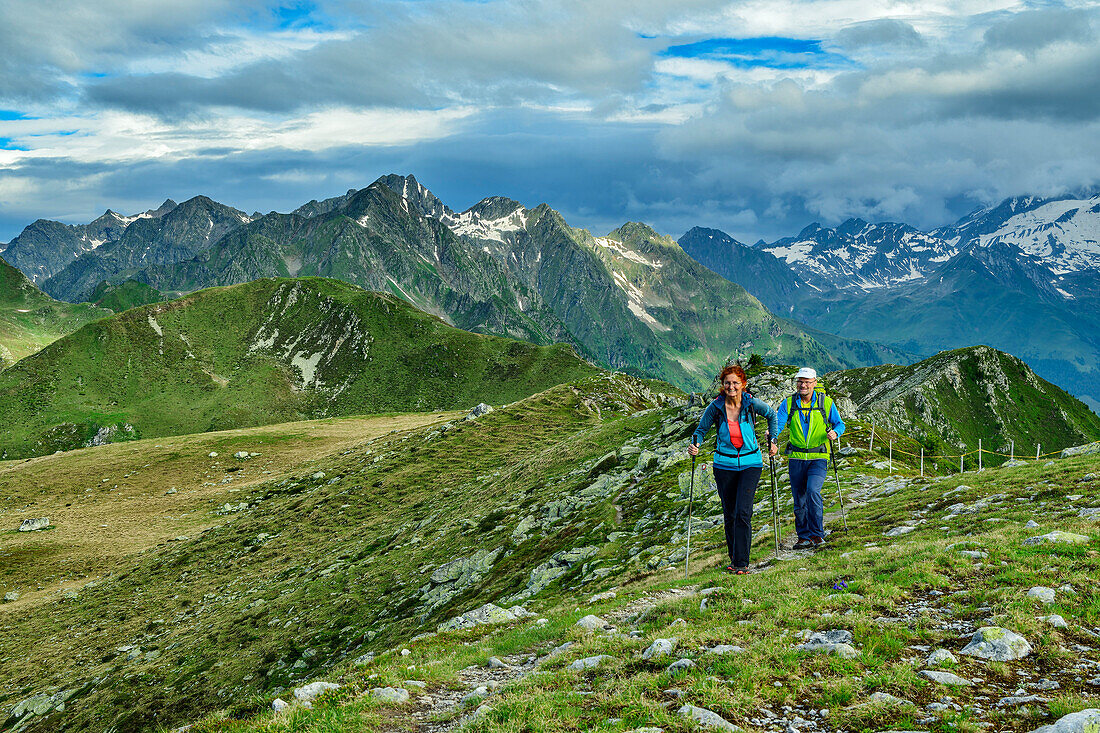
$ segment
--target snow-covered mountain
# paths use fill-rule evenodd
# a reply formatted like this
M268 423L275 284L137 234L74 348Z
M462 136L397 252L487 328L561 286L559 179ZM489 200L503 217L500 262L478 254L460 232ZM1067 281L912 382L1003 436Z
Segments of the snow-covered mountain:
M1031 197L1009 199L995 207L974 212L953 225L933 233L960 249L970 246L988 247L1000 244L1015 246L1027 255L1039 260L1055 274L1060 275L1087 270L1100 270L1100 194L1087 198L1068 198L1046 199Z
M786 263L799 277L818 290L833 288L871 290L923 278L959 252L956 244L901 223L869 223L861 219L850 219L834 229L822 227L815 223L805 228L795 237L783 239L759 247Z

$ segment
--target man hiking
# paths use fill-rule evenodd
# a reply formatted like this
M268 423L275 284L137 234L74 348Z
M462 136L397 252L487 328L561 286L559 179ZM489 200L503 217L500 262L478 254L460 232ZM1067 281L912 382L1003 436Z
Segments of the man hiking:
M832 399L817 390L817 375L815 369L803 367L795 374L796 393L781 402L777 411L779 431L790 422L789 439L786 451L789 457L789 473L798 539L794 549L808 549L823 546L824 540L822 486L827 477L831 442L844 432L845 426Z

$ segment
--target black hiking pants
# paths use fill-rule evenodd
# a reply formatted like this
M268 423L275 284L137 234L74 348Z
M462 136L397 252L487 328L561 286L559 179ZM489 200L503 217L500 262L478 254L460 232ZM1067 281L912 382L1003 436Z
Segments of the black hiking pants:
M713 470L723 509L725 534L728 552L733 566L739 568L748 567L752 532L751 519L755 493L762 471L762 467L747 468L740 470L727 470L715 466Z

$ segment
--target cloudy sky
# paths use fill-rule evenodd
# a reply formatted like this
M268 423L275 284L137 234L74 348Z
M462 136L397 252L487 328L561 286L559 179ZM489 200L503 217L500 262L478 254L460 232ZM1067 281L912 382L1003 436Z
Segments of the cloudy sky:
M1100 4L977 0L750 0L730 3L713 0L343 0L271 3L254 0L0 0L0 242L37 217L86 222L109 207L128 214L202 193L247 211L289 210L306 201L364 187L384 173L411 173L454 208L463 209L486 195L507 195L531 206L547 201L575 225L603 233L627 220L644 221L676 237L693 225L718 227L747 242L793 234L812 221L833 224L851 216L933 227L1010 195L1092 191L1100 182Z

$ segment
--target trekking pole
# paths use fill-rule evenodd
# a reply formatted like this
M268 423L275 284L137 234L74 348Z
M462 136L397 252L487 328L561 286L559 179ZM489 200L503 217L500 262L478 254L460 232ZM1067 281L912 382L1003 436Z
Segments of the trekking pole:
M838 461L837 456L840 454L834 452L831 458L834 470L834 476L838 492L842 515L842 521L844 530L847 531L846 515L841 488L839 480L838 469L837 465Z
M691 526L693 498L693 489L696 461L696 456L692 455L692 465L691 476L689 482L689 503L687 519L687 547L685 559L685 578L687 578L689 573L690 555ZM694 434L691 439L691 445L696 446Z
M774 456L769 456L770 466L769 465L772 493L773 523L773 533L775 544L775 556L777 561L779 558L780 541L779 518L779 514L777 504L778 494L777 490L775 466L775 460Z

